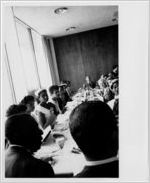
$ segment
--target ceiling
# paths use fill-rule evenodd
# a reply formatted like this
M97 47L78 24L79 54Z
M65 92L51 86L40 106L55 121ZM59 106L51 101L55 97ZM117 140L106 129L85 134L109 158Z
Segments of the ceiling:
M116 21L112 21L115 13L119 11L117 6L68 6L67 5L68 11L63 14L58 15L54 13L55 8L56 9L60 7L58 6L31 6L33 7L25 6L15 6L14 8L13 6L14 15L21 20L34 29L42 35L45 35L53 37L66 36L64 35L72 34L85 31L109 26L118 24L118 22ZM67 31L65 30L70 27L76 27L76 29L71 31Z

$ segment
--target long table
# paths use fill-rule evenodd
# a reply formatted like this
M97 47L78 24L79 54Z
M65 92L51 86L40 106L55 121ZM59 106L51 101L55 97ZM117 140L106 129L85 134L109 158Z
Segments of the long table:
M55 174L71 174L75 175L82 170L85 164L85 160L84 155L79 151L75 149L79 149L78 148L70 133L69 126L69 116L71 112L76 106L80 104L85 100L85 96L84 92L79 92L73 97L73 101L67 103L66 107L67 111L63 114L58 115L56 120L56 124L54 129L43 144L42 144L41 148L35 155L36 157L44 159L50 159L49 162L52 166L54 170ZM97 91L95 89L92 94L92 95L89 96L89 100L102 100L101 96L99 96ZM60 138L54 138L54 136L60 136Z

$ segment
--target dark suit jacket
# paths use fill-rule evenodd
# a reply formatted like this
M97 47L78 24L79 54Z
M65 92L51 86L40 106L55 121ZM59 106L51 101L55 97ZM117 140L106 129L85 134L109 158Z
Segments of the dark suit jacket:
M118 166L119 166L118 160L116 160L116 161L105 164L92 166L85 166L84 169L80 173L75 176L78 177L95 177L99 178L97 177L106 178L115 178L119 177L119 170Z
M54 177L54 173L52 167L47 163L41 160L34 158L27 150L22 147L14 146L12 146L7 149L5 157L5 177L13 177L17 178L22 177L26 178L47 177Z

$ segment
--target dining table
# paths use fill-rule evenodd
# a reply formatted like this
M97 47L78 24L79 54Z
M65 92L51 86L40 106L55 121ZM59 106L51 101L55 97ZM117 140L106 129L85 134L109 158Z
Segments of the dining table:
M87 92L85 95L85 91L79 89L79 91L72 97L72 101L68 102L65 107L66 107L66 112L63 114L59 114L56 119L54 128L50 130L47 137L44 140L42 144L40 149L35 153L35 157L42 159L47 162L50 163L53 169L55 174L59 176L60 175L63 177L68 176L66 175L74 176L80 172L84 167L86 160L82 152L79 148L74 140L71 135L69 127L69 117L72 111L75 107L79 105L83 102L86 101L99 100L103 101L103 98L99 95L99 91L97 90L93 90L89 91L88 96L87 98Z

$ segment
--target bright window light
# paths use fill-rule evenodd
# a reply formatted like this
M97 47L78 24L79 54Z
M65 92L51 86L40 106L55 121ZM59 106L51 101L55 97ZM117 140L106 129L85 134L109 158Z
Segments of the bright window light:
M37 33L34 31L32 31L32 35L34 47L36 58L38 70L39 75L40 79L41 86L42 88L46 88L50 86L52 83L51 75L50 74L50 70L47 58L46 59L45 51L47 50L44 50L42 36L41 36Z
M32 43L31 38L31 36L29 30L20 24L21 23L16 22L17 29L19 41L19 45L20 47L22 59L22 64L24 71L27 87L28 92L29 92L33 90L38 89L40 86L38 78L37 73L35 62L36 62L34 52Z

